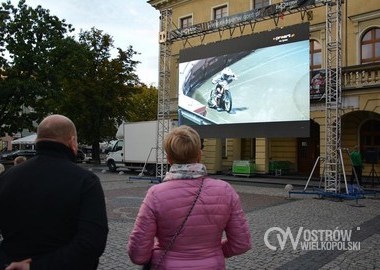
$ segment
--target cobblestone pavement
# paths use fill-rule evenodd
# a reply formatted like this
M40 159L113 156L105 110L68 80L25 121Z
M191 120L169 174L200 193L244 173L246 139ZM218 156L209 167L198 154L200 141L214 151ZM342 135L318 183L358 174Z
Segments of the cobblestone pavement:
M380 269L380 200L378 195L357 201L340 201L332 199L321 199L308 195L289 197L283 187L270 187L236 184L232 183L242 199L242 204L250 223L253 247L250 251L242 255L227 259L227 269L348 269ZM110 230L106 249L100 260L99 270L123 269L142 269L138 266L131 263L126 252L127 241L140 205L148 188L154 184L147 180L131 180L125 175L93 170L101 180L105 192ZM277 233L282 230L284 234L288 234L287 239ZM268 244L278 250L271 250L265 242L266 235ZM271 231L272 226L278 228ZM306 246L301 244L310 244Z

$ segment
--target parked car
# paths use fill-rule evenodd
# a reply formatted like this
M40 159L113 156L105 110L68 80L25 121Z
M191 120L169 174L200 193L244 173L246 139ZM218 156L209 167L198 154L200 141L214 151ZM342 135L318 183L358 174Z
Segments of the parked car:
M5 166L9 166L13 165L14 159L19 156L23 156L27 158L28 159L35 156L36 154L36 150L17 150L1 155L0 159L0 163L1 163Z
M7 148L3 148L0 152L0 160L4 154L8 154L12 152L11 150L7 150Z
M0 157L0 163L1 163L6 166L10 166L13 165L13 162L15 158L19 156L23 156L27 158L28 159L36 155L36 150L15 150L17 151L13 151L6 153L2 154ZM77 162L84 162L88 161L88 158L82 150L78 149L76 159Z
M77 152L76 161L79 162L90 162L92 158L92 154L91 149L81 148L83 149L78 149Z
M77 150L76 161L79 162L84 162L86 158L86 157L83 151L79 149Z

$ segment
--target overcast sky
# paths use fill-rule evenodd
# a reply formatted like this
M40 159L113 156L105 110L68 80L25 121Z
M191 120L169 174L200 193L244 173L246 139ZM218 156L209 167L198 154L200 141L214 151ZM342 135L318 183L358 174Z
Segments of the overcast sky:
M141 81L149 85L153 83L156 87L158 84L158 65L159 61L158 57L159 53L158 39L159 23L159 12L149 5L146 0L110 0L106 1L102 0L26 0L27 5L33 7L40 5L44 8L50 10L50 14L66 20L66 22L72 24L76 31L85 30L89 30L94 27L105 32L113 37L115 46L125 50L132 44L134 50L142 54L136 55L133 59L141 62L137 67L137 73ZM18 0L12 0L13 5L17 5Z

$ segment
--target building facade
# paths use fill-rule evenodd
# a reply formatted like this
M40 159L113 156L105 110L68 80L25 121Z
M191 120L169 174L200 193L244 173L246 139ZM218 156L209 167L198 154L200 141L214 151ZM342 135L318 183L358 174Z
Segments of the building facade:
M205 138L205 147L202 160L207 166L210 173L230 172L235 160L253 160L256 165L256 173L273 173L274 164L285 164L290 173L308 177L316 163L315 177L323 172L323 165L315 162L325 155L326 114L325 110L326 104L318 79L326 67L326 29L327 5L324 1L238 0L229 1L221 0L151 0L147 2L162 13L170 10L170 29L165 30L186 29L192 26L255 10L263 10L278 4L300 6L287 12L271 10L261 17L244 26L240 25L174 40L170 44L170 74L169 79L170 115L175 118L178 95L178 77L179 53L182 49L288 26L309 22L310 32L310 137L302 138L227 138L221 139ZM344 167L347 174L351 174L351 164L348 153L358 145L365 161L363 176L370 176L380 171L380 3L376 0L368 0L364 6L362 1L346 0L341 4L342 18L339 22L342 30L341 43L342 62L341 91L342 96L341 121L341 145ZM320 5L306 5L317 1ZM325 1L333 3L337 1Z

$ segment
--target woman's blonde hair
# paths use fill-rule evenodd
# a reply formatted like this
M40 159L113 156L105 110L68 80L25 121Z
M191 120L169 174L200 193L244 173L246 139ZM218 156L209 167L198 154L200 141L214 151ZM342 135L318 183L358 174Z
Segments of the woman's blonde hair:
M164 143L164 147L167 155L171 162L175 164L181 164L194 163L198 162L198 158L201 150L201 140L199 134L192 128L188 126L183 125L172 129L169 133L165 138Z

